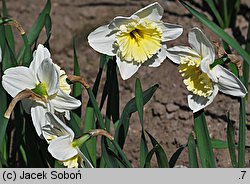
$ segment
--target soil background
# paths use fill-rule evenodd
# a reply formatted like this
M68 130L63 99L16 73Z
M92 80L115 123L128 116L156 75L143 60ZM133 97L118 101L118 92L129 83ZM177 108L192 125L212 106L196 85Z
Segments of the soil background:
M88 34L99 26L107 24L116 16L129 16L136 11L145 6L156 1L147 0L52 0L52 36L50 42L51 50L53 61L65 69L67 73L71 74L73 67L73 55L72 44L73 38L75 38L78 57L81 68L81 73L92 86L98 71L99 59L99 54L92 49L88 44L87 39ZM119 74L118 77L120 88L120 113L127 102L134 97L134 87L136 78L140 78L144 90L155 84L159 84L159 87L151 100L144 107L145 129L153 135L165 150L169 159L181 145L186 144L188 136L193 130L193 116L192 112L187 105L187 95L188 93L176 66L168 58L157 68L153 68L141 67L137 73L130 80L123 81ZM212 138L226 140L226 113L229 111L237 133L239 121L239 103L237 99L219 93L213 103L205 109L206 119L208 123L209 133ZM209 29L204 26L197 20L176 0L158 0L165 10L162 21L182 25L184 29L183 33L177 40L167 43L168 47L176 45L188 45L187 40L187 33L192 27L196 26L203 30L210 40L219 40ZM20 22L24 29L28 32L38 15L46 4L46 0L7 0L7 6L10 16ZM125 152L134 167L139 167L139 145L141 129L137 113L134 113L131 119L129 133L125 145ZM235 30L228 29L227 32L235 37L243 47L246 39L250 9L250 0L242 0L239 14L237 18L237 26ZM231 167L228 150L215 150L215 154L218 167ZM188 167L188 159L187 150L185 148L177 162L177 167ZM190 0L197 10L204 12L211 18L207 10L208 7L200 0ZM247 120L250 121L250 106L247 102ZM246 150L247 167L249 167L250 151ZM45 40L44 31L39 40L43 44ZM22 42L20 37L16 36L18 48ZM247 140L246 144L250 145L249 134L249 130L247 130ZM157 167L155 158L151 166ZM85 103L87 102L87 95L84 93ZM82 104L84 109L86 104ZM105 109L101 112L105 113Z

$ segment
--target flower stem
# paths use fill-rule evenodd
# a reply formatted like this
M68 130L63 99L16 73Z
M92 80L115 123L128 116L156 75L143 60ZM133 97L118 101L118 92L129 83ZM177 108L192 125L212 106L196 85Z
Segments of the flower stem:
M99 124L101 129L106 129L105 124L104 124L102 116L99 108L94 95L89 85L84 79L85 78L78 76L70 75L66 78L69 78L67 79L74 83L75 82L80 82L84 87L86 89L92 104L97 117L98 121Z
M72 142L72 146L75 147L76 146L81 147L81 145L91 138L91 135L89 134L84 134L83 136L77 139L76 139Z
M114 139L112 136L107 136L107 133L103 134L106 129L106 127L103 121L103 120L100 109L99 108L97 102L93 93L89 85L85 81L82 77L70 75L69 74L68 79L72 82L80 82L86 89L88 93L90 100L92 104L97 117L98 121L99 124L101 129L103 129L103 131L100 131L98 130L96 133L99 131L99 133L109 138L109 139L112 143L116 149L127 165L128 167L132 167L129 161L119 145L118 144Z
M110 140L112 140L110 141L114 140L113 136L106 131L102 129L94 129L89 131L88 130L88 134L92 137L95 137L99 135L105 136L106 137Z
M25 32L20 23L13 19L10 20L12 21L8 21L8 22L4 24L7 25L16 27L18 31L19 31L21 35L25 35Z
M14 108L18 101L22 100L23 99L27 98L35 100L42 101L46 103L47 101L46 99L38 95L31 90L29 89L24 89L24 90L20 92L14 97L9 105L7 110L6 111L4 115L5 118L9 119L12 112Z

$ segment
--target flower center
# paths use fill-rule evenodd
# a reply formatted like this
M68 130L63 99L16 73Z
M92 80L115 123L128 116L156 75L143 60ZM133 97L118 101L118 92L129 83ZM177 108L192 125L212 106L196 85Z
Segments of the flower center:
M201 62L200 58L196 58L189 56L185 56L187 57L181 57L181 61L179 67L179 71L184 79L183 81L185 85L186 85L188 90L195 94L199 96L207 97L211 95L213 91L213 84L211 80L207 74L201 71L200 66L200 62Z
M159 51L161 47L162 33L161 29L158 27L152 22L148 20L144 20L146 21L140 23L136 22L132 22L126 25L122 25L120 28L120 32L118 32L116 36L117 38L117 42L120 52L122 59L129 62L143 63L150 58Z
M46 83L40 82L39 85L38 83L34 89L32 89L33 92L39 95L44 97L48 97L47 88L47 87Z
M66 80L67 78L67 76L63 70L60 70L60 74L59 85L61 90L67 94L70 94L71 90L70 85L68 84Z
M78 166L79 155L75 155L75 156L67 160L63 161L62 161L64 166L68 167L69 168L77 168Z

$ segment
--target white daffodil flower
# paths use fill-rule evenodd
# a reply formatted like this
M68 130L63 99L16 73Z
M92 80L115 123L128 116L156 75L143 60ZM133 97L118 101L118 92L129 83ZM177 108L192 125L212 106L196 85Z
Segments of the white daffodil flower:
M179 71L188 90L189 91L188 100L189 107L195 112L200 110L207 106L212 102L219 91L229 95L243 97L246 95L247 91L246 89L239 79L231 72L220 65L217 65L212 68L211 65L215 59L215 51L213 46L201 30L197 28L193 28L188 35L188 41L191 47L181 46L177 46L167 49L168 55L167 55L174 63L179 64Z
M116 56L116 60L122 79L126 80L132 76L139 68L142 65L153 67L157 67L163 62L167 55L166 50L166 42L175 39L181 35L183 31L182 26L162 22L161 19L163 15L164 11L162 7L157 3L153 3L144 8L141 9L129 17L121 17L121 16L114 18L110 24L103 26L99 27L88 36L88 41L91 47L97 51L104 54L111 56Z
M69 168L73 168L78 167L78 166L80 162L81 167L84 167L93 168L92 164L90 162L83 154L80 150L78 146L81 146L82 143L87 140L88 137L84 137L84 136L78 140L74 140L74 132L67 126L56 116L55 115L50 113L46 113L46 118L47 122L46 125L42 127L43 135L49 144L48 149L48 150L54 158L62 162L63 162L64 166L68 167Z
M46 122L45 117L45 113L49 111L54 113L54 111L65 112L65 116L69 119L69 110L75 109L81 105L81 102L69 95L69 86L68 88L65 83L66 83L63 72L60 77L60 68L51 61L49 50L42 45L38 45L37 50L33 54L33 60L29 67L19 66L10 68L4 71L4 74L2 80L2 84L5 90L13 97L14 97L20 92L25 89L30 89L37 94L45 98L47 103L39 101L35 101L27 99L22 100L23 106L26 112L31 114L34 126L38 135L41 136L41 128L44 124Z

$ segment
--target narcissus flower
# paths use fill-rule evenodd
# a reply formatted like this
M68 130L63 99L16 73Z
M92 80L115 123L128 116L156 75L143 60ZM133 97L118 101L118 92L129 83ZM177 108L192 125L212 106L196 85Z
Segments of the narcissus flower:
M163 15L164 11L162 7L157 3L153 3L142 9L141 9L129 17L118 17L114 18L112 22L108 25L102 26L98 28L94 31L88 36L88 41L91 47L97 51L104 54L111 56L116 56L116 60L121 76L124 80L130 78L138 69L142 65L153 67L157 67L163 62L166 57L166 42L175 39L181 35L183 31L182 26L162 22L161 19Z
M35 101L27 99L21 101L26 112L31 114L34 125L38 135L41 136L41 128L44 124L46 122L45 117L45 113L49 111L53 113L56 111L61 112L65 112L65 116L69 119L69 110L75 109L81 105L80 101L74 98L69 95L69 86L66 85L66 83L63 71L60 75L60 67L54 64L51 60L49 50L42 45L39 45L37 49L33 55L33 60L29 67L19 66L10 68L4 71L4 74L2 80L2 84L5 90L14 98L17 94L25 89L31 89L35 93L46 99L46 103L39 101Z
M246 95L247 91L246 89L239 79L231 72L220 65L217 65L213 67L211 66L215 59L215 51L213 46L201 30L197 28L193 28L188 35L188 41L191 47L181 46L177 46L167 49L168 57L175 63L179 64L179 71L189 92L188 101L189 106L195 113L208 105L212 102L219 91L229 95L243 97Z
M54 158L62 162L65 166L69 168L73 168L78 167L80 162L81 167L87 167L91 168L93 167L89 160L86 158L80 150L78 146L82 146L80 145L90 137L86 135L76 140L74 140L74 132L67 126L56 116L55 115L50 113L46 113L46 118L47 122L45 126L42 127L43 135L44 137L47 141L49 143L48 150Z

